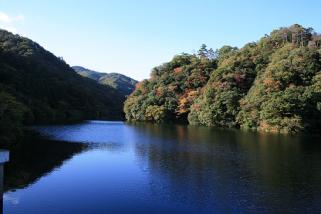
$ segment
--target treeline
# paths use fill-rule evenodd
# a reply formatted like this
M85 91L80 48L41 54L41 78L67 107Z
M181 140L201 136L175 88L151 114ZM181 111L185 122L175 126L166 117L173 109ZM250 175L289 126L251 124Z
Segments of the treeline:
M128 120L137 121L169 122L184 121L193 124L221 127L232 127L274 132L293 133L305 131L312 131L319 132L321 127L321 36L314 32L312 28L305 28L299 25L294 25L287 28L281 28L262 38L257 42L252 42L239 49L229 46L225 46L215 52L203 45L197 54L182 54L174 57L172 61L153 69L150 79L143 81L137 85L136 89L126 100L124 109Z
M62 59L55 56L51 53L47 51L38 44L28 39L8 32L0 29L0 137L3 142L3 138L12 139L11 135L16 137L23 124L70 122L86 119L95 119L99 118L110 119L121 119L123 115L122 110L122 106L124 99L116 90L110 87L99 84L92 80L80 76Z

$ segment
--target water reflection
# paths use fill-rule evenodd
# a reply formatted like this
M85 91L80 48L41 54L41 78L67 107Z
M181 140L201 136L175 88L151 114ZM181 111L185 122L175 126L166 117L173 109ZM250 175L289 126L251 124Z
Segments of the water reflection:
M89 121L84 123L75 125L38 127L38 131L54 140L43 140L35 145L26 145L12 154L12 160L6 169L7 176L5 182L6 190L5 213L159 213L303 213L321 213L321 147L319 137L299 136L295 137L278 135L273 135L198 127L173 125L135 124Z
M150 168L151 176L151 186L153 192L164 193L164 197L169 201L182 197L181 200L195 208L208 212L213 208L217 211L222 213L255 211L257 209L267 212L295 212L301 210L320 211L321 181L321 150L318 137L301 136L297 137L246 132L242 132L235 130L223 130L200 127L146 125L134 126L140 132L144 132L151 143L144 144L138 143L135 150L142 163ZM164 192L164 186L169 188Z
M117 144L122 143L127 143L131 140L131 135L125 127L123 122L95 121L86 121L80 124L76 124L51 126L37 126L32 128L39 131L42 135L48 137L52 140L72 142L77 142L99 144L113 143Z
M14 191L15 189L19 189L24 188L33 183L46 174L51 172L63 164L67 160L74 156L74 155L83 151L89 147L84 144L52 141L32 136L28 136L28 138L23 141L19 147L16 147L10 151L11 160L6 164L5 168L4 191Z

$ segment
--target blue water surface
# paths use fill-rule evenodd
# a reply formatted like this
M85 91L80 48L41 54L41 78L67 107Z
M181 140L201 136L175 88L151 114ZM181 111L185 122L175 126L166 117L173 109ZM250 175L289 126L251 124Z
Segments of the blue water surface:
M42 135L43 139L27 144L29 149L22 149L18 152L12 151L11 159L5 170L4 213L16 214L21 213L39 214L88 213L92 214L107 213L321 213L321 153L320 138L316 136L292 136L276 135L179 125L133 124L121 122L95 121L87 121L80 124L32 127Z

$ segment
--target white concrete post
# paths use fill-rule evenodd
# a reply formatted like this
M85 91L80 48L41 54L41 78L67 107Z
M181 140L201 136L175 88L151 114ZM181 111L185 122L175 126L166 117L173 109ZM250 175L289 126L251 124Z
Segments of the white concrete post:
M0 197L1 201L0 202L0 213L2 214L3 212L3 184L4 174L4 170L3 168L5 163L9 161L9 151L5 150L0 150L0 195L1 193Z

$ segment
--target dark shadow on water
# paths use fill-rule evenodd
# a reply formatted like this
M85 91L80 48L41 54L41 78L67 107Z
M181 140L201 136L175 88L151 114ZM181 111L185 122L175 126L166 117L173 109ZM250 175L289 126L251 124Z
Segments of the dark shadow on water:
M5 166L4 191L14 191L15 189L19 189L24 188L33 183L43 176L51 172L63 164L67 160L71 158L75 155L87 149L89 147L85 144L64 142L62 141L52 141L38 136L33 134L29 134L18 146L13 147L10 151L10 161Z

